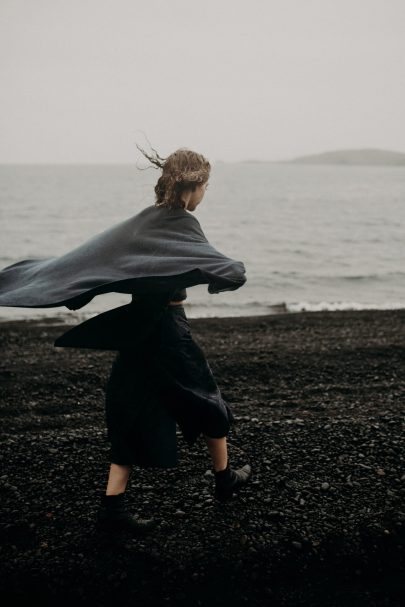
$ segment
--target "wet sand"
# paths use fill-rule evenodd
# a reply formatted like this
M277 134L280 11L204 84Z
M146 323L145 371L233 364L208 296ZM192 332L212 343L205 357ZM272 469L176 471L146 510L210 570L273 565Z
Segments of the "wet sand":
M221 389L237 418L229 437L229 457L234 467L250 462L254 472L251 483L227 504L214 502L210 460L202 438L191 450L178 434L179 466L168 470L135 468L126 497L133 512L158 518L159 528L142 539L120 534L110 537L96 533L94 523L100 495L104 489L108 468L108 449L104 421L104 388L114 352L53 348L53 340L67 328L48 320L7 322L0 325L1 357L0 369L1 461L0 485L1 591L9 603L75 604L160 605L357 605L400 605L404 595L405 483L403 416L405 397L405 310L394 311L324 312L223 319L190 319L193 334L206 354Z

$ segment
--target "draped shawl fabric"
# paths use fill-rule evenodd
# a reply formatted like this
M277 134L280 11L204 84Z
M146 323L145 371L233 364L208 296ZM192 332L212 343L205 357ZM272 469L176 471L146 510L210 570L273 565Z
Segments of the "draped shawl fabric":
M71 251L59 257L21 261L0 271L0 305L16 307L55 307L65 305L71 309L76 309L88 303L95 295L114 291L124 293L145 293L169 291L175 288L184 288L206 283L210 293L236 289L245 282L245 271L243 263L231 259L222 254L209 244L197 219L182 208L170 209L162 207L149 206L138 214L110 228Z
M54 258L25 260L4 268L0 273L0 306L39 308L65 306L71 309L79 309L91 301L96 295L109 292L129 293L142 296L159 295L164 299L174 291L200 284L207 284L209 294L236 289L246 283L244 263L229 258L218 251L208 242L198 221L191 213L181 208L171 209L152 205L130 218L102 232L66 254ZM75 346L119 349L121 341L113 338L114 330L108 328L109 322L120 329L125 341L125 324L137 316L136 302L100 315L83 323L73 342L55 344ZM110 331L109 337L94 345L95 331ZM132 327L135 336L142 323L137 320Z

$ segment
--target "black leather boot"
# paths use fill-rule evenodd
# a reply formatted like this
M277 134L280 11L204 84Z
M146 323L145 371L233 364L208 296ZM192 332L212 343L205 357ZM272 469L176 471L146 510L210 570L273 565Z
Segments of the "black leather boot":
M241 469L233 470L230 466L228 461L227 467L223 470L218 472L214 470L215 478L215 488L214 495L216 499L223 502L231 498L233 494L239 490L242 486L248 482L252 473L250 465L246 464Z
M143 519L130 514L126 509L124 501L125 493L121 493L116 495L102 495L101 500L101 504L97 514L97 529L104 531L129 531L138 534L146 533L154 528L158 524L153 518L149 519Z

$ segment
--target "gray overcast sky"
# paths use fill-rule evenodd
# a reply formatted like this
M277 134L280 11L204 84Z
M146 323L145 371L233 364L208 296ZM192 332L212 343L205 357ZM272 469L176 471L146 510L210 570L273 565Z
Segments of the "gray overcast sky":
M0 162L133 162L140 158L134 142L146 143L140 129L163 156L184 145L207 155L211 160L282 159L308 153L343 148L374 147L405 151L405 0L123 0L0 0Z

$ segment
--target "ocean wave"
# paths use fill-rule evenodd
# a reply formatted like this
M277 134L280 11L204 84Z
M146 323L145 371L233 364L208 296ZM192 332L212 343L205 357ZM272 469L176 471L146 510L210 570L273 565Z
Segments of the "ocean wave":
M251 316L261 316L302 312L338 311L387 310L405 309L405 302L365 303L346 301L323 301L317 302L302 301L288 303L266 304L255 302L233 305L227 303L211 305L203 303L185 304L186 315L190 318L234 317ZM30 320L39 321L46 318L46 324L78 324L106 310L72 311L58 311L54 309L36 309L2 308L0 312L0 322L23 320Z
M401 278L405 277L405 271L393 271L375 272L367 274L341 274L337 273L331 274L316 273L310 272L293 270L275 271L268 272L267 277L275 276L283 278L297 277L299 281L304 281L309 279L323 281L327 279L331 281L342 281L346 280L350 281L371 280L383 280L395 278Z
M355 281L358 280L385 280L395 278L402 278L405 276L405 272L401 271L393 271L389 272L379 273L375 273L360 275L336 275L331 277L332 279L351 280Z
M342 302L329 302L324 301L320 302L299 302L286 304L287 312L314 311L334 311L357 310L357 311L364 310L384 310L405 309L405 302L387 302L378 304L374 303L364 303L344 301Z

